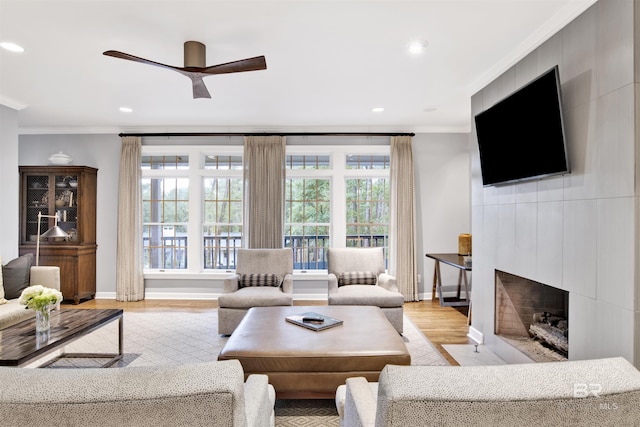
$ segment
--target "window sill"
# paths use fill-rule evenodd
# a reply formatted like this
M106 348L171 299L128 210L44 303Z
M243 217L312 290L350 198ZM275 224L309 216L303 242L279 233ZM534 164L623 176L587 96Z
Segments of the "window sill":
M233 271L228 271L202 272L198 273L183 271L168 270L166 271L154 271L144 272L143 277L147 279L198 280L223 280L236 272ZM294 281L306 281L327 280L328 274L326 270L316 270L312 271L300 270L293 271L293 277Z

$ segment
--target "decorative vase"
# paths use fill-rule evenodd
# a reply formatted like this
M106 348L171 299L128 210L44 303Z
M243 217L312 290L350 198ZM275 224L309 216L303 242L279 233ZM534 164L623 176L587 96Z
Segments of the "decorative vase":
M41 308L35 309L36 319L36 332L42 332L50 330L50 305L47 305Z

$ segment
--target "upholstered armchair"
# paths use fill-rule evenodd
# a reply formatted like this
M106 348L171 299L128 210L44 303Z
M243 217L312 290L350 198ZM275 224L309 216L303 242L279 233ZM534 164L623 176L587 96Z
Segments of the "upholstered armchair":
M282 249L239 249L237 253L236 266L236 273L224 280L224 294L218 298L218 333L222 335L231 335L243 318L248 310L253 307L280 306L293 306L293 299L292 295L293 285L292 275L293 269L293 254L290 248Z
M640 372L622 356L610 358L482 366L401 366L389 364L381 371L378 382L369 382L363 377L346 378L346 385L339 386L336 393L336 403L342 427L382 426L391 427L421 427L425 425L452 426L468 425L481 426L582 426L593 425L626 426L637 425L640 418Z
M395 277L385 273L384 253L382 248L330 248L327 252L328 274L328 305L363 305L380 307L389 321L401 335L403 331L403 310L404 296L398 292Z

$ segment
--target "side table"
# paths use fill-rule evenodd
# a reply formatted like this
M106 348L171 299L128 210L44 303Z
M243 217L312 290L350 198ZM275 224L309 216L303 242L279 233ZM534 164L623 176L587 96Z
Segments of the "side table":
M465 264L464 257L454 253L439 253L435 254L426 254L426 257L433 259L435 263L433 283L432 294L432 298L435 298L437 292L439 300L441 306L470 306L470 302L469 293L471 285L471 279L467 276L467 272L473 271L471 265ZM444 298L442 292L442 279L440 269L440 262L453 267L459 269L458 279L457 296L454 298ZM461 299L461 288L464 284L465 294L465 298Z

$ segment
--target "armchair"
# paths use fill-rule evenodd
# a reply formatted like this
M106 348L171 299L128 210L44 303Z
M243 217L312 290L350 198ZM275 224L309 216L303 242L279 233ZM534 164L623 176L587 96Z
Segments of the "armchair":
M430 425L447 426L473 425L482 426L535 426L636 425L640 417L640 372L622 356L598 359L485 366L409 366L387 365L381 372L377 383L369 382L363 377L348 378L345 385L339 386L336 393L336 401L341 427L401 426L406 427Z
M279 306L293 306L293 299L292 295L293 285L292 273L293 269L293 254L290 248L282 249L239 249L237 253L236 273L224 280L224 294L218 298L218 333L222 335L231 335L251 307Z
M330 248L327 252L328 274L328 305L357 305L378 306L399 333L403 334L403 310L404 296L398 292L395 277L385 273L383 248Z

